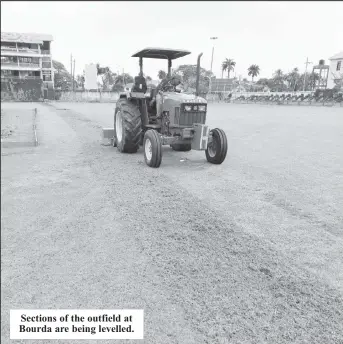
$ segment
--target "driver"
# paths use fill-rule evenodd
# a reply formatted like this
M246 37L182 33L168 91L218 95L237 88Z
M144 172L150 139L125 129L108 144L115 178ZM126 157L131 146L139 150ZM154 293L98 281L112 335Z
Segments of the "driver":
M156 104L157 116L160 116L162 112L162 95L158 92L162 91L166 91L172 89L172 92L176 87L181 84L181 78L176 75L171 76L173 77L168 76L160 82L156 89L156 94L155 98L150 101L150 106L153 107L155 103Z
M170 77L168 76L164 79L161 82L157 87L157 91L156 92L162 91L166 88L171 88L175 89L177 86L181 84L181 80L179 76L175 75L174 75Z

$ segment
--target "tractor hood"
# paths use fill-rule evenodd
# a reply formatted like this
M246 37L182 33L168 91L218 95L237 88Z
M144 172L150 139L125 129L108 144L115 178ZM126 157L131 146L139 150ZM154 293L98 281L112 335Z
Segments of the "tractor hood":
M184 93L170 92L164 92L163 96L164 100L165 101L170 100L168 101L173 101L181 103L188 102L200 103L205 104L207 103L206 99L205 99L201 97L189 94Z

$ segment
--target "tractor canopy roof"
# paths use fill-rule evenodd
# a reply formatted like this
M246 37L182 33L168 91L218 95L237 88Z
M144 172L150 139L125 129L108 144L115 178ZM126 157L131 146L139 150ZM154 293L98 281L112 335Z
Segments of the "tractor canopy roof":
M138 52L131 56L134 57L149 58L173 60L190 54L192 53L190 51L173 49L157 48L146 48Z

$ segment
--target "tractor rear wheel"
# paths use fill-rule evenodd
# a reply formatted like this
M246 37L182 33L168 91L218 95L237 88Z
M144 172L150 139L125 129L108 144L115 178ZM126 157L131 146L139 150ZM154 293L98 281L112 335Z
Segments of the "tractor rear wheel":
M146 164L151 167L157 168L160 166L162 159L162 142L160 137L157 131L153 130L149 130L145 132L143 143L144 155L144 156Z
M117 102L116 106L114 118L114 131L113 146L117 146L118 150L123 153L136 153L139 147L139 144L142 133L141 116L140 112L137 106L130 101L126 99L121 99Z
M208 144L208 146L205 152L206 156L208 162L215 164L220 164L225 160L227 152L227 140L225 132L222 130L217 128L212 130L211 129L212 137L212 142Z
M175 143L177 144L172 144L170 145L173 150L176 151L190 151L191 149L191 144L179 144Z

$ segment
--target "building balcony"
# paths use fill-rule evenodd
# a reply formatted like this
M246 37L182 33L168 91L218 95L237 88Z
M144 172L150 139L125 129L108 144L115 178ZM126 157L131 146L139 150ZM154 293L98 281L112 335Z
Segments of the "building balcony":
M39 76L17 76L5 75L1 75L1 80L38 80L43 79Z
M13 48L9 48L1 46L1 56L14 56L31 57L35 57L46 56L51 54L51 51L44 50L44 54L42 49L40 52L39 50L34 49L18 48L20 49Z
M39 62L38 64L36 63L29 63L19 62L19 67L25 67L36 68L40 68Z
M51 69L52 67L52 66L51 62L42 62L42 68L45 69Z
M18 47L18 52L31 53L38 54L40 53L39 49L38 49L22 48Z
M26 71L40 71L41 69L41 67L40 66L36 64L24 63L19 64L19 65L16 63L11 64L1 63L1 70L16 70L21 71L19 70Z
M2 67L3 65L6 66L18 66L18 62L12 61L2 61L1 63Z
M30 53L39 54L41 50L37 49L24 48L18 47L20 48L12 47L1 46L1 52L5 51L22 53L22 52L26 53Z
M16 47L13 47L1 46L1 52L4 51L11 51L16 52L18 51Z

